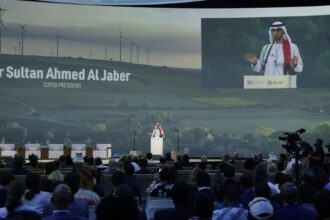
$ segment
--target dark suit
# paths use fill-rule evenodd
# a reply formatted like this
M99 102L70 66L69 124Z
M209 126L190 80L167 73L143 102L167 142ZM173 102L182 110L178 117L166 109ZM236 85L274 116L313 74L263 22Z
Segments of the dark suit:
M214 192L211 188L207 187L203 188L205 187L202 188L198 190L199 192L204 194L208 196L213 203L215 201L215 197Z
M83 202L78 199L74 198L74 200L70 205L68 209L71 213L73 215L80 216L88 218L89 216L89 209L87 204ZM43 217L51 216L53 211L53 207L51 203L47 203L49 204L46 204L43 214Z
M155 173L150 170L151 169L146 168L142 168L138 171L134 173L137 174L152 174Z
M292 220L316 220L317 218L316 213L301 206L297 204L291 203L288 204L274 213L275 220L289 219Z
M156 211L155 215L154 220L188 220L189 218L189 210L188 206L186 207L178 207Z
M79 216L75 216L70 213L69 211L63 210L65 211L56 210L52 215L41 219L44 220L87 220L87 218Z

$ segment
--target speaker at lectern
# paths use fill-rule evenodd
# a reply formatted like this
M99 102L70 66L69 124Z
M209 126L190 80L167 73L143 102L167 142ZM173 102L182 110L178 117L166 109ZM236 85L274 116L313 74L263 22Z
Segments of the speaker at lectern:
M163 155L163 144L164 132L159 123L157 123L156 122L155 127L151 135L150 148L150 152L154 155Z

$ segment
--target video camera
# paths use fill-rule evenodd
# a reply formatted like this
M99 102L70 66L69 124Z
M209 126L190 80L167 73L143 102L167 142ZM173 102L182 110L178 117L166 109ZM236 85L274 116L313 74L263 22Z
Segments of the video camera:
M328 144L325 145L325 146L330 154L330 143Z
M287 142L281 146L286 149L288 153L297 153L302 149L308 147L309 144L301 140L300 134L304 133L306 130L302 128L296 131L291 133L287 132L284 133L285 136L281 136L280 135L279 140Z
M328 151L329 152L325 154L327 155L325 156L330 157L330 143L328 144L326 144L325 147L326 147Z

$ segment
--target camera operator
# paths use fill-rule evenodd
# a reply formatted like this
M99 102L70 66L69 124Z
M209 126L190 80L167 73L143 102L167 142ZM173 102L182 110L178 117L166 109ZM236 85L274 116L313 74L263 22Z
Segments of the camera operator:
M315 151L309 155L310 166L311 168L315 167L319 167L322 168L323 166L325 155L325 153L323 149L323 140L319 138L318 138L315 143L314 145L315 147Z
M324 146L327 148L328 153L326 153L325 158L324 164L324 168L327 174L330 175L330 144L328 144Z

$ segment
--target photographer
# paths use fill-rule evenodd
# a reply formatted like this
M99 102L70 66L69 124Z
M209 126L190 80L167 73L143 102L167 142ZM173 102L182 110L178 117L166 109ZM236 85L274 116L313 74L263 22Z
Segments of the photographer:
M309 155L310 166L311 168L315 167L319 167L322 168L323 166L325 155L325 153L323 149L323 140L319 138L318 138L315 143L314 145L315 147L315 151Z
M324 168L327 174L330 175L330 144L328 144L324 146L327 148L328 153L326 153L325 158L324 164Z

